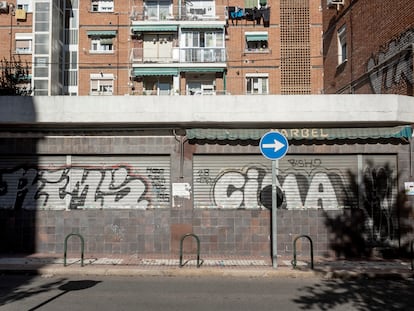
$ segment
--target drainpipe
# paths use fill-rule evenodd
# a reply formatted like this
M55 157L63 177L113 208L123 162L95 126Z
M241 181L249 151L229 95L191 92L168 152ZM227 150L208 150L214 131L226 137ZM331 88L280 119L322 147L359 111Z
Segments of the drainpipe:
M183 173L184 157L184 143L187 142L187 137L186 139L185 135L179 135L176 133L176 129L173 129L173 133L176 141L179 142L180 146L180 151L179 149L180 157L180 179L183 179L184 177Z

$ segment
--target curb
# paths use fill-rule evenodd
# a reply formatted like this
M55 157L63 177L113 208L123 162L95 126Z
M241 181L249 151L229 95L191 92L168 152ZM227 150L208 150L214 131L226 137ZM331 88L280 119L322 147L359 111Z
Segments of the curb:
M156 266L148 267L114 266L85 267L75 266L67 266L67 267L55 265L37 266L32 265L18 266L8 265L10 266L0 266L0 274L7 275L39 275L47 277L56 276L108 276L131 277L154 277L158 276L167 277L229 277L252 278L312 278L335 279L356 279L360 278L369 279L414 279L414 273L411 271L370 271L338 270L332 271L320 269L308 270L293 269L289 267L280 267L276 269L270 268L242 268L234 267L230 269L205 267L198 268L192 267L160 267Z

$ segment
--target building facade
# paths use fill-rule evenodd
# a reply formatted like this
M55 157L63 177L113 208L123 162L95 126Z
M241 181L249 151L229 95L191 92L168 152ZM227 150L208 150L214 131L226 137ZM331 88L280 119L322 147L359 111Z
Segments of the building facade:
M0 9L0 35L4 40L0 52L0 56L7 59L18 58L28 63L31 73L28 79L36 95L205 95L284 94L320 94L322 89L322 12L319 0L281 1L249 0L195 0L191 1L171 0L144 1L140 0L85 0L59 1L37 0L0 1L5 8Z
M326 0L324 4L323 22L324 26L324 88L326 94L339 93L372 94L400 94L413 96L413 55L414 33L413 23L414 17L414 3L408 0L382 1L376 1L362 0L358 1L346 0Z
M269 258L271 249L272 163L260 153L259 140L271 128L287 136L290 145L286 156L278 161L277 186L277 247L279 256L292 256L294 238L300 235L308 235L313 239L315 256L368 256L376 246L407 249L411 240L412 209L409 196L404 195L406 186L413 185L412 150L410 146L412 131L410 125L414 116L412 97L389 95L355 95L259 96L200 96L197 102L191 96L157 97L143 97L138 103L133 96L116 96L0 97L0 228L2 253L38 252L56 254L63 254L63 241L68 234L79 233L85 238L85 254L119 254L144 256L178 256L181 237L188 233L196 234L200 240L202 257L248 256ZM309 255L309 243L297 244L298 254ZM69 252L79 252L79 245L74 238L67 247ZM186 251L195 252L195 244L185 246Z

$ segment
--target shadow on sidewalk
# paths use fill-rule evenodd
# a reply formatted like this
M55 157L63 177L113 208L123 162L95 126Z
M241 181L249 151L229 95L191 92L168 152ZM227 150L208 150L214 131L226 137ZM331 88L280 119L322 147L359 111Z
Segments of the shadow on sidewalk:
M414 302L414 297L412 293L414 282L412 279L380 279L367 279L360 278L356 279L348 279L344 280L338 279L322 280L320 284L303 288L299 290L303 293L293 301L303 310L316 309L325 310L329 310L340 307L344 305L351 306L353 310L369 311L398 310L413 310Z

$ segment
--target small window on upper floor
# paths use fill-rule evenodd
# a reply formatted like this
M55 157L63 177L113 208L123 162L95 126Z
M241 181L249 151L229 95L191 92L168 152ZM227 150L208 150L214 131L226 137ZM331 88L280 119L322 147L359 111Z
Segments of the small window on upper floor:
M92 0L91 3L91 11L94 12L113 12L114 10L114 1L112 0Z
M90 95L113 95L113 92L114 78L113 74L108 74L100 73L98 74L91 74L90 77Z
M264 53L269 52L268 37L268 33L266 32L245 32L245 36L246 46L245 52L261 53L266 52Z
M113 53L114 51L114 46L113 42L116 35L116 31L107 30L104 30L100 31L89 31L87 32L88 36L90 39L90 53L103 53L101 54L109 53Z
M32 52L32 42L33 38L31 33L16 33L15 36L15 44L16 50L15 50L17 54L31 54Z
M339 65L347 61L347 56L348 58L347 51L346 31L346 26L344 25L339 29L337 33L338 49L338 65Z
M16 3L16 9L23 10L27 12L32 12L32 0L17 0Z
M255 94L260 95L269 94L269 83L268 74L253 73L251 74L246 74L246 94L248 95Z

